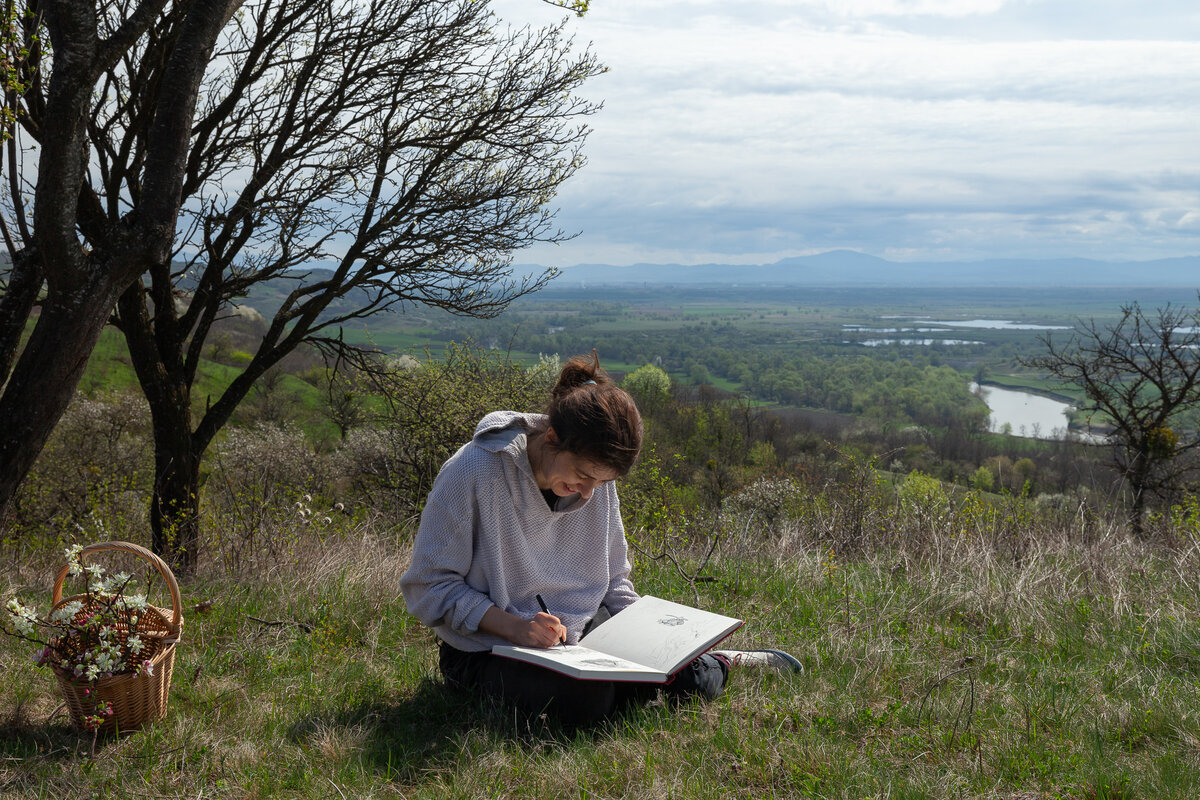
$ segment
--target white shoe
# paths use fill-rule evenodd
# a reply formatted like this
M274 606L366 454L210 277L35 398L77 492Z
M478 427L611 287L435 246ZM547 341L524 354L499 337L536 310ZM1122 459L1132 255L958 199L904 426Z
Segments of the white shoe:
M785 672L803 673L803 665L793 656L783 651L772 649L760 650L716 650L710 651L712 655L724 658L734 667L766 667Z

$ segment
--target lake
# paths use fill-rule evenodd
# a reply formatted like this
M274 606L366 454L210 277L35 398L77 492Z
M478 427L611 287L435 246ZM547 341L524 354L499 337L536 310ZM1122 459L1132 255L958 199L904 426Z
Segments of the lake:
M985 319L939 320L921 317L888 315L881 318L891 320L908 320L914 324L891 327L881 327L870 324L842 324L842 330L848 333L865 334L901 334L902 336L889 336L860 340L856 344L872 347L896 344L911 346L954 345L982 345L986 342L968 339L903 336L903 334L952 334L957 329L1014 331L1044 331L1067 330L1070 326L1037 324L1008 320Z
M1068 412L1070 404L1034 393L987 385L981 386L973 383L969 386L973 392L977 392L990 409L989 430L998 433L1005 433L1005 425L1010 426L1008 433L1017 436L1050 440L1064 438L1068 431ZM1070 437L1088 441L1100 442L1103 437L1073 432Z

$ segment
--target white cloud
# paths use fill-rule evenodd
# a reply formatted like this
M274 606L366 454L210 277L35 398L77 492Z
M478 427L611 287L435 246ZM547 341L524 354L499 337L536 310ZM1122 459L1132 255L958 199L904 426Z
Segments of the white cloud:
M1012 2L1012 0L801 0L802 5L817 6L830 13L840 16L850 17L918 15L956 17L993 14Z
M1200 129L1200 43L1185 33L1200 29L1200 12L1175 0L1093 0L1107 12L1103 39L1077 0L813 0L809 2L706 0L695 2L597 0L592 13L575 25L612 70L585 89L588 96L606 101L587 150L590 163L560 194L564 226L585 231L579 239L554 251L557 262L649 260L653 252L675 261L762 260L828 246L925 257L1006 255L1020 252L1143 257L1194 252L1200 169L1194 134ZM507 0L504 9L540 5L532 0ZM997 40L996 27L1017 32ZM951 28L927 22L937 15ZM1075 24L1090 34L1073 37ZM1129 38L1112 38L1125 27Z

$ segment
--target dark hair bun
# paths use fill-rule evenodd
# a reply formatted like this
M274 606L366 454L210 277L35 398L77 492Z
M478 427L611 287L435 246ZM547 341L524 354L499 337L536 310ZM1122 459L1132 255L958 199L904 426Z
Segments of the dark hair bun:
M547 413L549 424L557 436L559 449L614 470L619 475L627 474L635 462L642 443L642 423L640 415L632 398L615 384L600 367L597 354L594 350L591 356L576 356L569 360L560 373L558 381L552 391Z
M612 381L604 370L600 368L598 356L594 350L591 356L578 355L570 359L562 369L557 383L552 390L552 397L556 399L567 395L580 387L593 384L598 385L611 385Z

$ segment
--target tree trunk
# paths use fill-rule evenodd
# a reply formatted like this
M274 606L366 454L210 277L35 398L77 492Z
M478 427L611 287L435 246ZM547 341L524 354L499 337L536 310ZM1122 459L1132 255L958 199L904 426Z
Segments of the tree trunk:
M1145 537L1144 524L1143 525L1145 507L1144 492L1137 487L1132 487L1133 497L1129 514L1129 522L1131 531L1135 538L1140 540Z
M7 508L17 489L32 467L59 419L72 399L90 356L117 298L117 289L106 278L82 282L68 292L51 292L42 303L41 311L31 336L15 366L0 400L0 517Z
M176 573L186 574L196 567L200 543L199 526L199 467L204 448L192 433L190 382L187 371L178 358L164 359L163 352L174 355L177 347L170 343L175 332L172 308L163 309L156 322L147 301L146 289L136 280L122 295L117 304L119 325L124 333L132 364L150 409L155 449L155 479L150 511L152 550L169 563ZM160 350L163 341L169 344Z
M24 330L42 284L42 276L34 260L30 258L28 252L23 250L19 252L10 269L8 285L4 295L0 298L0 387L4 384L15 359Z
M182 415L177 408L152 408L155 443L155 480L150 517L153 552L164 558L179 575L190 573L196 567L199 551L199 479L200 455L194 452L187 407L184 403Z
M1129 514L1129 523L1131 532L1139 541L1145 537L1144 520L1146 501L1146 496L1150 482L1150 475L1149 456L1139 452L1135 456L1132 470L1126 475L1132 496Z

